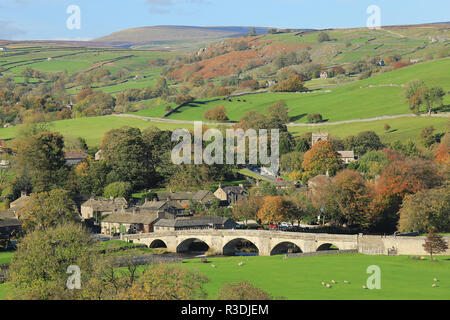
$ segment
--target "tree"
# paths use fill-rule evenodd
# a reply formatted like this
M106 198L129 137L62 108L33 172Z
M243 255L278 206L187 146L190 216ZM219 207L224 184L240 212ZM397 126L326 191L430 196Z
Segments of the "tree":
M108 198L110 197L117 198L122 197L128 200L131 196L132 191L132 187L130 183L128 182L114 182L105 187L103 196Z
M323 118L321 114L308 114L307 118L307 122L310 123L319 123L323 121Z
M434 134L435 130L434 126L430 126L422 129L420 135L420 139L424 145L424 146L428 148L434 144L440 142L441 135L439 134Z
M217 106L207 110L203 113L203 117L208 120L223 121L225 121L229 119L227 115L226 116L226 111L225 107L221 105L222 106Z
M296 151L292 152L281 155L280 160L280 169L282 172L286 172L301 171L302 169L302 165L304 154L303 152L294 152Z
M305 86L304 88L304 83L302 77L299 75L294 73L289 76L289 78L281 82L274 87L274 91L279 92L301 92L308 91L308 90Z
M335 151L330 141L320 141L312 147L309 151L305 153L303 162L302 166L308 179L317 175L322 174L326 174L327 172L331 175L333 175L341 168L342 164L340 155Z
M240 281L242 282L230 283L227 284L222 287L219 295L218 300L253 300L257 301L266 300L273 300L273 297L268 293L263 290L258 288L254 286L250 283L246 281Z
M330 41L330 38L328 34L324 32L320 32L318 35L317 39L319 43L323 42Z
M82 270L81 275L81 284L85 283L90 276L93 266L93 252L91 248L91 236L81 225L71 224L66 224L44 230L37 230L29 234L23 238L11 262L10 269L9 268L11 281L16 289L17 298L42 300L55 299L70 299L79 298L80 290L69 290L66 285L68 277L70 276L67 272L69 266L77 266Z
M440 164L438 165L450 166L450 134L447 133L443 138L441 142L437 148L435 150L434 155L434 159L435 163Z
M268 196L264 197L262 206L257 213L257 217L263 224L278 223L282 222L287 216L287 210L283 201L283 198L279 196Z
M442 236L437 235L433 229L431 229L426 239L424 245L423 243L424 250L430 254L430 260L433 260L433 253L437 254L440 253L445 252L448 248L448 243L444 240Z
M67 222L74 222L78 220L78 215L75 209L75 203L70 197L68 191L57 189L48 192L36 193L32 194L24 207L18 212L19 218L22 222L22 229L27 232L31 232L35 230L46 230L59 224Z
M145 271L143 275L138 278L129 289L119 295L119 299L126 300L189 300L202 299L206 298L206 293L202 286L209 281L205 276L183 268L164 265L156 265Z
M102 152L105 162L113 169L109 174L109 179L108 183L119 181L131 183L133 189L144 188L151 184L153 173L153 166L149 157L147 147L143 139L141 132L138 128L123 127L119 129L114 129L106 133L101 142L100 148Z
M387 123L384 124L384 129L386 133L390 131L389 130L391 129L391 126Z
M370 189L367 186L364 179L357 171L351 170L342 170L333 178L331 186L331 193L330 195L333 203L337 208L341 217L341 221L350 225L358 225L367 227L370 220L369 211L369 205L372 200Z
M17 150L17 161L18 171L23 175L28 175L31 179L33 186L35 192L47 191L60 186L64 186L68 170L66 166L66 162L63 151L64 145L64 140L61 134L49 132L42 132L20 141Z
M416 113L420 112L421 108L425 106L425 111L431 116L432 111L435 106L442 106L443 100L445 93L443 89L439 87L426 87L424 86L417 89L414 94L410 96L409 101L409 105L411 110ZM414 88L410 88L407 92L407 97Z
M413 194L421 190L434 188L440 185L443 180L439 173L438 169L435 164L429 161L418 159L408 159L403 159L395 160L384 168L376 185L377 195L377 201L381 211L380 220L379 224L387 232L395 231L398 220L398 212L405 196L409 194Z
M265 109L265 111L268 115L270 118L274 118L278 119L284 123L288 123L290 122L290 118L288 114L289 110L288 110L286 102L283 100L279 100L274 103Z
M360 155L364 155L367 152L373 150L381 150L384 146L379 137L375 132L371 131L364 131L366 132L362 132L357 135L354 144L354 151Z
M399 212L400 217L399 222L399 231L404 232L412 232L414 231L422 233L432 229L438 232L446 232L450 230L450 193L448 189L444 188L434 188L436 189L423 190L411 195L406 196Z

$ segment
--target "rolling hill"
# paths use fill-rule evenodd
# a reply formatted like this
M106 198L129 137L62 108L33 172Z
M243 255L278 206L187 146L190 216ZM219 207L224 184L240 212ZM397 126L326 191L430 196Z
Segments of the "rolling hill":
M119 31L91 41L97 43L107 43L113 45L118 45L132 47L141 46L164 45L169 46L175 44L186 43L235 37L246 35L250 32L251 27L208 27L186 26L148 26L128 29ZM255 28L256 34L266 34L269 28L260 27Z

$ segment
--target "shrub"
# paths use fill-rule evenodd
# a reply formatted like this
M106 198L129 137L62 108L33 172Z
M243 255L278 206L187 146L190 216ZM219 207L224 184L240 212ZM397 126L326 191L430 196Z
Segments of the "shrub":
M319 123L323 121L323 118L321 114L309 114L307 117L307 122L310 123Z
M231 283L224 286L221 290L218 300L273 300L272 296L263 290L255 287L250 283L246 281L242 281L244 282Z
M211 109L207 110L203 113L203 117L208 120L223 121L229 120L226 114L226 111L224 106L216 106Z
M319 43L323 42L330 41L330 38L328 34L324 32L323 32L319 33L319 34L317 39Z

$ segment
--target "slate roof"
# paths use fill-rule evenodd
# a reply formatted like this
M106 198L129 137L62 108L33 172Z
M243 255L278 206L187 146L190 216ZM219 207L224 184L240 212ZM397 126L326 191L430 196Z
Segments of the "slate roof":
M85 159L90 156L87 153L83 152L65 152L64 156L66 160L81 159Z
M0 212L0 227L4 227L21 226L21 222L17 219L15 214L14 212L10 210L8 210Z
M167 219L161 219L155 223L155 226L174 227L176 228L183 227L208 226L212 224L213 225L222 225L226 223L230 218L220 217L206 216L204 217L191 217L187 218Z
M101 199L91 198L85 202L80 206L85 207L92 207L94 211L113 211L119 209L123 207L127 207L128 205L127 201L123 198L105 199Z
M30 198L30 196L26 195L24 195L14 201L10 203L10 208L15 208L13 209L17 211L20 210L25 206L27 202Z
M206 201L210 200L210 196L213 195L211 191L205 190L199 190L201 191L193 192L167 192L157 193L157 196L158 200L163 201L171 200L186 201L193 200L203 202L201 201Z
M148 225L153 223L159 217L157 212L153 211L148 211L136 213L132 213L128 211L123 211L111 214L104 218L102 222L112 223L133 224L141 224Z

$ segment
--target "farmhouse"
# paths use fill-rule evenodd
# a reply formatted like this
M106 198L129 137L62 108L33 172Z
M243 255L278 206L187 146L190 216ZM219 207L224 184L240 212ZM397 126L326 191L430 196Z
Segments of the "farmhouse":
M200 202L204 204L211 202L214 198L213 192L206 190L201 190L197 192L171 192L173 191L167 192L157 193L157 199L160 201L168 201L172 200L177 201L182 204L188 204L192 201L196 201Z
M186 209L182 206L180 202L172 200L166 201L156 201L156 199L152 201L150 201L146 200L144 204L138 208L149 210L150 210L161 213L166 212L176 216L181 216L186 214Z
M21 194L21 197L10 203L10 210L12 210L17 216L18 211L20 211L26 204L30 198L30 196L28 196L26 192L23 191Z
M0 212L0 240L4 240L9 241L13 235L19 232L20 232L21 227L21 223L18 219L16 214L11 210L7 210L7 211Z
M224 187L222 188L221 184L220 184L218 189L214 192L214 196L220 200L222 202L228 204L234 204L248 197L248 193L247 192L244 188L242 184L238 186L232 186Z
M101 230L102 234L112 235L119 234L127 234L146 233L153 232L153 224L161 217L165 217L166 215L157 211L137 208L130 209L124 209L113 213L104 218L101 222Z
M89 157L89 155L83 152L66 152L65 155L66 164L70 166L75 166L77 165Z
M223 217L207 216L202 216L200 217L179 218L175 219L161 219L155 223L154 228L154 232L161 231L170 231L191 230L214 229L234 229L237 225L232 219Z
M128 202L123 198L116 198L102 199L92 198L84 202L81 206L81 215L83 220L91 219L95 218L97 219L107 215L124 208L128 208Z

